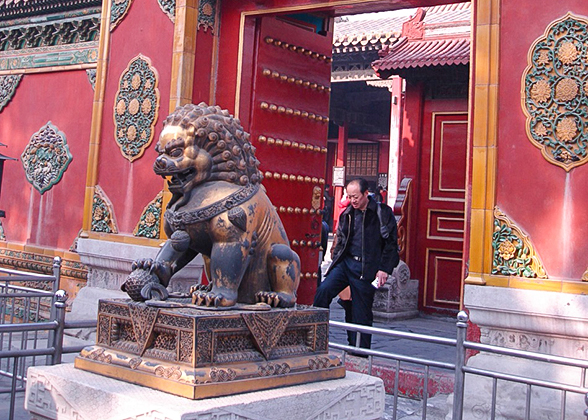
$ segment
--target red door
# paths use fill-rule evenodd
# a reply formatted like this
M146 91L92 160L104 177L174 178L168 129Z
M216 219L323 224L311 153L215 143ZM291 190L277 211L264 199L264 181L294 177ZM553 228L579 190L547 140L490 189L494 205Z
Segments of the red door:
M463 256L465 192L466 180L466 163L468 128L466 106L466 101L427 101L424 108L423 135L419 182L419 197L417 227L417 268L416 278L422 279L420 290L421 309L427 312L454 314L459 310Z
M298 303L311 304L316 287L320 241L322 197L325 182L322 178L326 162L331 64L332 32L321 35L326 27L318 28L311 23L276 17L262 17L256 23L256 54L254 59L253 84L251 99L251 136L264 178L263 183L284 224L292 247L301 258L301 280L298 292Z

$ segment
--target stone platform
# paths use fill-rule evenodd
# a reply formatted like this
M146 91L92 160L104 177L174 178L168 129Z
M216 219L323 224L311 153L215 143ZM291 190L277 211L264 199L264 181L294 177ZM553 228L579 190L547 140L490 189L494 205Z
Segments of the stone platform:
M77 369L71 363L53 366L29 368L25 403L25 407L34 419L85 420L195 420L312 420L317 419L363 420L380 419L384 413L385 393L382 379L348 371L344 378L195 401Z

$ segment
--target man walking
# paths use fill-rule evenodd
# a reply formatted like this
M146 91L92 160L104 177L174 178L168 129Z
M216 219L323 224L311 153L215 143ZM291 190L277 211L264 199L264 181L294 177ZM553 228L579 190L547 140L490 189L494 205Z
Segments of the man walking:
M371 284L376 278L378 287L383 285L399 261L397 241L397 224L391 208L384 204L377 203L369 196L367 180L356 179L349 182L346 189L350 204L340 215L336 235L336 243L333 252L333 261L326 274L325 279L317 290L314 301L314 306L328 308L333 298L347 286L351 288L351 322L357 324L371 326L373 322L372 306L376 288ZM371 348L371 335L361 334L360 347ZM349 345L355 346L354 333L348 334Z

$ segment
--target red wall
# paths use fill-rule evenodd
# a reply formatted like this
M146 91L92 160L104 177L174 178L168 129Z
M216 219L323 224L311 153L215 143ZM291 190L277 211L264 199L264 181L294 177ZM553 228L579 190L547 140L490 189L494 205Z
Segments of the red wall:
M20 160L5 162L0 209L6 210L6 218L2 220L7 241L12 242L63 249L69 249L82 226L84 198L93 95L93 90L85 70L62 72L30 74L24 75L12 99L0 114L0 141L9 147L0 149L0 153ZM32 136L49 121L65 134L66 140L73 158L60 181L42 195L27 181L20 157Z
M154 0L134 0L127 14L111 34L110 60L107 75L107 81L99 156L98 183L112 203L118 227L120 233L131 234L139 220L143 209L162 189L164 184L162 179L154 174L152 166L157 155L154 148L162 128L162 122L169 113L169 106L173 37L173 24ZM160 93L160 102L158 118L154 131L154 138L142 157L130 163L122 154L114 136L114 123L113 119L115 97L119 87L119 81L129 62L139 54L148 57L159 76L158 88Z
M503 1L501 8L499 112L498 117L498 159L496 205L528 235L540 257L550 278L579 279L587 266L586 252L588 248L588 212L585 207L588 197L588 164L574 168L568 173L562 168L549 163L528 139L525 129L526 119L521 106L521 78L526 69L528 51L537 38L542 37L546 28L554 21L562 17L569 11L577 15L588 16L588 3L584 0L569 0L561 2L542 2L540 8L533 0L522 0L518 2ZM533 18L529 19L528 10L533 10Z

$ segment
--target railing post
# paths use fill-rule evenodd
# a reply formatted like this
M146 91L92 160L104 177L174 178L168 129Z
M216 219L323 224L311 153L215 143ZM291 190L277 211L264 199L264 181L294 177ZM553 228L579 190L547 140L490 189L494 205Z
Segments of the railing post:
M55 281L53 286L53 290L52 290L54 293L59 289L60 285L60 275L62 263L62 261L61 257L57 256L53 258L53 276L55 277Z
M61 363L63 347L65 317L66 303L68 297L67 293L63 290L59 290L55 293L56 301L54 305L56 310L56 316L55 320L57 323L57 328L54 335L52 346L55 350L53 355L52 362L53 365Z
M52 272L55 280L54 281L52 287L53 296L51 301L50 310L50 320L56 320L56 294L59 290L60 276L61 267L62 263L62 259L57 255L53 260ZM56 338L55 335L55 331L49 331L48 336L48 343L54 343ZM47 355L47 364L52 364L52 359ZM39 303L41 301L39 298Z
M10 396L9 411L9 420L13 420L15 413L16 391L15 391L17 386L18 372L19 358L15 356L14 363L12 375L11 386L12 391Z
M469 317L465 311L460 311L457 316L457 324L456 354L455 373L453 408L452 420L462 420L463 414L464 387L465 379L465 375L463 371L463 367L465 364L465 350L464 343L466 339L467 331L467 324Z

